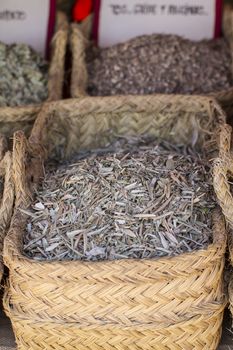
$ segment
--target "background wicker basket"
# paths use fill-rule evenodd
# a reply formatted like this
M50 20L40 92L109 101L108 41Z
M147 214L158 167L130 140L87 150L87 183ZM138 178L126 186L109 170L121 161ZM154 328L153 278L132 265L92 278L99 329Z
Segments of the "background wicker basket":
M19 349L115 349L119 350L124 349L216 349L220 338L223 313L225 302L223 290L223 274L226 239L226 232L223 218L219 211L214 212L213 243L205 250L201 250L171 258L163 258L155 260L134 260L91 263L77 262L40 262L29 259L23 255L22 242L27 218L20 209L27 208L31 202L31 196L43 172L44 150L52 137L54 143L50 151L68 157L83 148L94 148L104 144L112 138L111 130L116 134L126 135L149 134L178 143L182 142L188 144L196 141L199 148L205 150L211 158L218 154L228 153L230 146L230 129L225 123L225 118L215 100L203 97L157 96L152 95L97 98L88 97L45 104L38 116L29 141L24 136L23 132L17 132L14 137L13 162L14 177L16 189L16 208L9 233L4 243L4 260L9 269L9 279L4 298L4 308L11 320Z
M48 100L57 100L62 97L62 93L64 77L64 70L66 49L67 45L68 33L68 22L66 16L62 12L58 12L57 15L56 31L53 38L52 45L51 59L50 62L48 84ZM27 105L29 106L15 107L0 107L0 132L7 136L12 136L15 130L22 129L29 135L38 112L42 106L39 105Z
M71 38L71 47L73 55L72 80L72 96L77 98L81 96L86 91L87 79L87 71L85 61L85 52L86 46L92 44L87 40L90 38L93 18L94 17L90 16L80 25L72 24L71 29L72 29ZM228 41L231 48L232 58L232 76L233 74L233 4L225 4L223 14L223 33L225 37ZM233 85L232 88L218 92L213 92L208 95L215 98L223 108L229 119L229 123L233 123L232 119L233 117ZM81 30L85 37L85 40L78 29L82 29Z

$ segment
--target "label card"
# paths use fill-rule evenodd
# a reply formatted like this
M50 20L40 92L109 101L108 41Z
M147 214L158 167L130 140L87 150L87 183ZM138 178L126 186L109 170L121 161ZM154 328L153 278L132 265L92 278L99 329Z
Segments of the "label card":
M174 34L182 36L192 40L210 39L219 36L221 31L222 0L146 0L142 1L138 0L95 0L94 36L99 46L104 47L110 46L118 43L123 42L140 35L157 33Z
M8 44L19 43L25 43L31 46L38 52L45 56L48 52L49 44L54 31L56 8L56 0L0 0L0 41Z

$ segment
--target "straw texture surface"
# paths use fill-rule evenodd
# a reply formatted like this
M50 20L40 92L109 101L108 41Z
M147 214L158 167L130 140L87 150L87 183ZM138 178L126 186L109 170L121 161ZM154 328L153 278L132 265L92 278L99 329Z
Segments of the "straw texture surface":
M38 115L29 140L20 131L14 134L13 162L14 180L16 188L16 208L8 235L4 245L4 260L10 271L9 279L4 298L4 307L12 322L19 349L118 349L216 349L221 335L221 326L225 299L223 289L223 274L226 239L225 223L219 210L214 211L213 242L207 249L181 255L176 257L151 260L126 260L98 262L39 262L31 260L24 256L22 250L22 240L27 219L20 209L27 208L31 203L34 191L43 176L43 162L47 153L62 157L69 157L80 150L98 147L109 141L116 135L138 135L147 133L177 143L196 144L212 158L229 150L230 130L225 124L225 117L214 99L199 97L161 96L133 96L97 98L84 97L45 104Z
M12 157L11 152L7 151L6 146L7 148L5 137L1 136L0 139L0 176L3 177L4 181L3 189L3 193L1 193L0 216L0 283L3 275L3 262L2 255L3 243L6 232L9 226L12 215L13 210L14 198L14 185L13 180L12 161Z
M222 317L225 304L222 276L226 242L226 233L224 221L219 211L214 212L213 243L207 249L171 258L90 263L84 262L36 262L25 257L22 252L22 239L25 228L26 218L19 209L28 207L31 203L33 191L43 176L43 161L47 155L58 158L69 158L80 150L102 146L113 139L114 135L133 135L150 134L175 143L197 144L199 148L206 151L210 158L229 152L230 130L225 124L225 117L213 98L181 96L141 96L89 97L85 94L87 76L85 69L84 55L85 41L77 27L73 26L73 33L70 38L74 54L71 90L74 99L44 104L39 113L28 142L21 132L15 133L13 157L14 179L16 187L16 208L9 233L5 241L4 258L10 274L4 300L5 309L12 321L19 349L119 349L216 349L220 338Z

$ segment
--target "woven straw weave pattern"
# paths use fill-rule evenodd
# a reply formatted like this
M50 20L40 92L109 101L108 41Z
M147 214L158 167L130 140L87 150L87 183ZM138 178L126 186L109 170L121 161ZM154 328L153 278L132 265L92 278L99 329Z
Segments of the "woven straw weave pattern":
M218 111L218 107L213 99L201 97L191 97L160 95L152 95L148 96L135 96L97 97L85 97L51 103L43 108L39 114L31 133L30 140L34 147L42 143L49 152L50 156L58 158L68 158L75 154L78 150L99 147L104 145L112 140L115 135L136 135L148 134L177 143L191 144L197 142L198 146L206 149L210 152L216 152L218 148L216 141L218 134L218 130L213 133L218 122L223 122L223 117ZM212 147L205 145L205 141L210 142L210 133L213 136Z
M12 157L9 151L2 155L3 157L0 163L1 174L4 178L4 187L1 200L0 211L0 283L2 278L4 269L3 266L2 253L4 237L9 226L13 210L14 198L14 186L12 174Z
M61 349L72 350L77 349L84 350L88 349L99 350L106 349L116 350L120 349L139 350L176 350L193 349L212 350L216 349L220 339L223 311L220 307L216 313L212 312L210 316L203 317L201 316L194 317L189 320L171 325L147 325L123 326L119 324L93 325L82 325L75 323L64 323L52 321L26 319L10 311L13 322L13 326L18 346L18 350L33 349L49 349L47 350Z

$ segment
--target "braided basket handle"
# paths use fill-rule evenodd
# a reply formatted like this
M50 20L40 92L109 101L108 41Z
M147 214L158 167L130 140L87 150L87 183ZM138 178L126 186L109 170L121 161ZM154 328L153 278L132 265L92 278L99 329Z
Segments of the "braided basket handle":
M34 148L27 139L22 131L18 131L14 133L13 148L13 176L15 187L16 196L15 203L15 207L26 208L30 205L32 198L32 194L43 176L43 159L41 156L41 162L38 161L39 157L34 154Z
M232 229L233 227L233 198L228 180L229 174L233 175L233 156L230 150L231 142L231 132L232 130L230 126L225 124L221 129L220 136L220 153L219 158L215 159L213 170L213 179L214 187L218 200L226 219L229 224Z
M0 175L4 180L4 184L0 207L0 280L3 273L2 254L3 244L7 229L9 227L13 211L14 199L14 186L12 172L12 156L11 152L7 151L7 142L5 136L0 135Z
M1 200L0 211L0 234L1 236L1 231L6 229L9 225L12 214L14 199L14 186L12 172L12 153L8 150L8 146L6 137L0 134L0 176L4 178L4 183L3 192Z
M11 218L13 209L14 199L14 187L12 169L12 155L10 151L7 151L4 156L0 163L1 174L4 178L4 185L3 192L0 209L0 236L2 230L6 230L6 229L9 225Z
M58 100L62 98L63 88L64 75L65 71L65 64L66 48L68 40L68 35L69 29L68 20L65 14L61 12L57 12L57 20L56 33L53 38L52 45L52 57L49 70L48 89L48 100L53 101Z
M85 52L88 41L80 28L77 23L72 23L71 26L70 43L72 54L72 64L71 87L71 97L76 98L82 97L87 95L86 91L88 75L85 60Z

